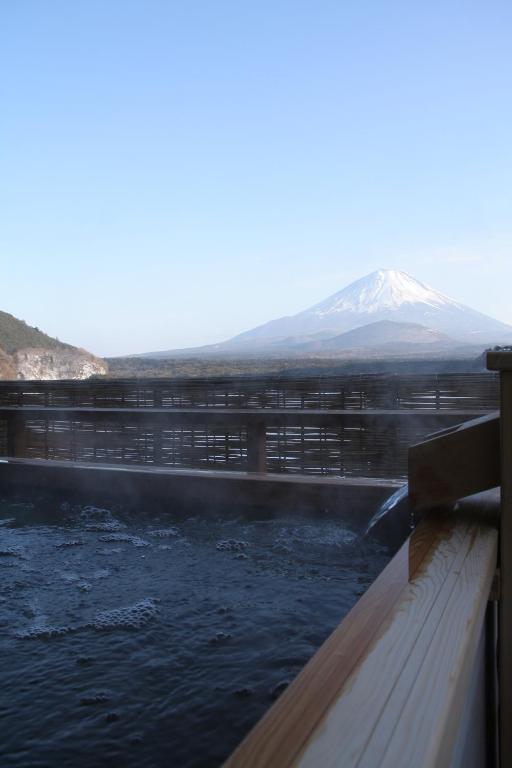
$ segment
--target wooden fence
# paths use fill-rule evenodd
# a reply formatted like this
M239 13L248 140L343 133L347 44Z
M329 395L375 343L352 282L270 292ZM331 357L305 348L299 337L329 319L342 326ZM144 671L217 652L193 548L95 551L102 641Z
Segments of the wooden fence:
M203 380L157 380L34 382L0 382L0 452L4 455L41 459L213 469L222 469L386 478L407 477L407 448L430 433L498 408L498 381L494 375L412 376L363 376L305 379L240 378Z
M389 375L385 374L297 378L277 377L240 377L196 379L147 379L63 381L0 381L0 406L28 406L134 408L142 407L153 408L241 408L260 409L303 408L345 410L378 409L493 410L499 408L499 384L496 374Z

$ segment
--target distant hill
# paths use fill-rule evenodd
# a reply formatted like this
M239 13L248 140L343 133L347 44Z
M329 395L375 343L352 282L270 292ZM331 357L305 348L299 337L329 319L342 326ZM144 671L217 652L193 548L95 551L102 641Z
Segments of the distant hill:
M77 348L50 336L8 313L0 311L0 379L83 379L95 375L105 375L109 367L106 363L85 350Z
M0 346L6 354L10 355L24 348L67 349L72 348L71 345L63 343L57 339L50 336L41 331L36 327L29 326L23 321L6 312L0 311Z
M452 339L448 336L418 323L408 323L385 320L368 324L331 338L308 342L297 346L297 351L312 353L334 353L349 350L378 350L391 354L405 351L421 346L421 352L444 351L460 347L460 343Z
M376 355L370 356L322 357L318 356L281 358L268 356L260 358L247 356L238 358L220 357L181 357L162 359L143 357L120 357L107 359L109 366L108 376L112 378L188 378L192 377L273 376L287 377L392 373L449 373L486 372L485 356L481 354L477 357L441 355L420 357L407 354L392 356Z

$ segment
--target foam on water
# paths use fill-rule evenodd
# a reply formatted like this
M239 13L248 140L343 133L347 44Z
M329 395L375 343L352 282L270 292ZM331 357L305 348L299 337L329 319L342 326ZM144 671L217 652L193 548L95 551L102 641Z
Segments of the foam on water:
M137 629L142 627L157 617L158 609L157 601L153 598L146 598L131 606L113 609L97 613L91 625L94 629L102 631L111 631L117 629Z
M14 636L20 639L28 639L32 640L60 638L76 630L75 628L69 626L67 627L53 627L35 625L23 630L15 631Z
M54 546L58 549L63 549L71 547L82 546L86 543L82 540L77 539L73 539L73 540L64 541L57 544Z
M137 536L135 536L128 534L113 533L99 537L99 541L106 542L123 542L130 543L137 547L144 547L149 546L149 542L146 541Z
M158 611L158 600L153 598L146 598L130 606L120 607L98 612L91 622L74 626L57 627L42 625L35 625L23 630L17 631L13 634L20 639L50 639L64 636L68 634L91 628L100 631L110 631L120 629L138 629L144 626L149 622L156 618ZM90 584L79 584L79 588L83 591L90 591Z
M168 527L170 528L162 529L151 530L147 533L152 536L158 538L173 538L179 536L179 532L178 528L174 527Z
M245 541L241 541L233 539L226 540L217 542L216 547L217 551L240 552L244 550L249 547L249 542Z

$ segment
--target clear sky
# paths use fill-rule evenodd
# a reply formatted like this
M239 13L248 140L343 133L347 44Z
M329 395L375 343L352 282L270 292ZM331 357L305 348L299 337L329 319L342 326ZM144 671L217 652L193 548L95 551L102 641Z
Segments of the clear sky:
M270 319L302 310L375 268L397 268L482 311L512 324L512 2L508 0L231 0L1 0L0 5L0 307L62 339L103 355L171 348L219 341Z

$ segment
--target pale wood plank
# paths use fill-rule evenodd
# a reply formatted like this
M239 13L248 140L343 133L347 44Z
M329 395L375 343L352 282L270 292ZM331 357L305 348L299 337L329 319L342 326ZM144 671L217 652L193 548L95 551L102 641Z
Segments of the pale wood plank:
M471 671L484 623L484 615L496 564L498 535L494 529L473 528L471 544L429 646L422 648L418 645L401 677L387 708L388 713L394 709L400 696L408 687L409 691L384 755L376 762L372 742L368 744L366 757L360 764L361 768L377 765L381 768L407 768L418 765L424 768L441 768L450 764Z
M512 353L501 354L499 365L504 369L501 374L501 440L502 444L501 463L502 478L501 497L500 544L501 598L499 606L499 676L500 692L499 696L500 712L500 757L502 766L512 766Z
M338 699L331 708L316 736L310 742L298 763L303 768L334 768L342 764L346 768L358 765L370 740L378 741L380 733L375 736L376 725L387 712L389 700L397 681L408 662L416 644L421 641L429 642L435 629L435 623L428 624L429 616L439 610L439 594L446 586L446 582L460 567L466 555L470 537L468 524L457 525L451 536L439 541L433 554L407 586L389 619L387 626L383 625L379 636L360 665L355 668ZM382 754L384 745L377 744L373 747L375 754Z
M389 622L395 605L429 552L448 536L449 524L441 519L428 519L420 525L414 535L401 549L285 692L259 722L226 763L229 768L284 768L293 765L331 705L339 696L347 680L372 646L381 627Z

